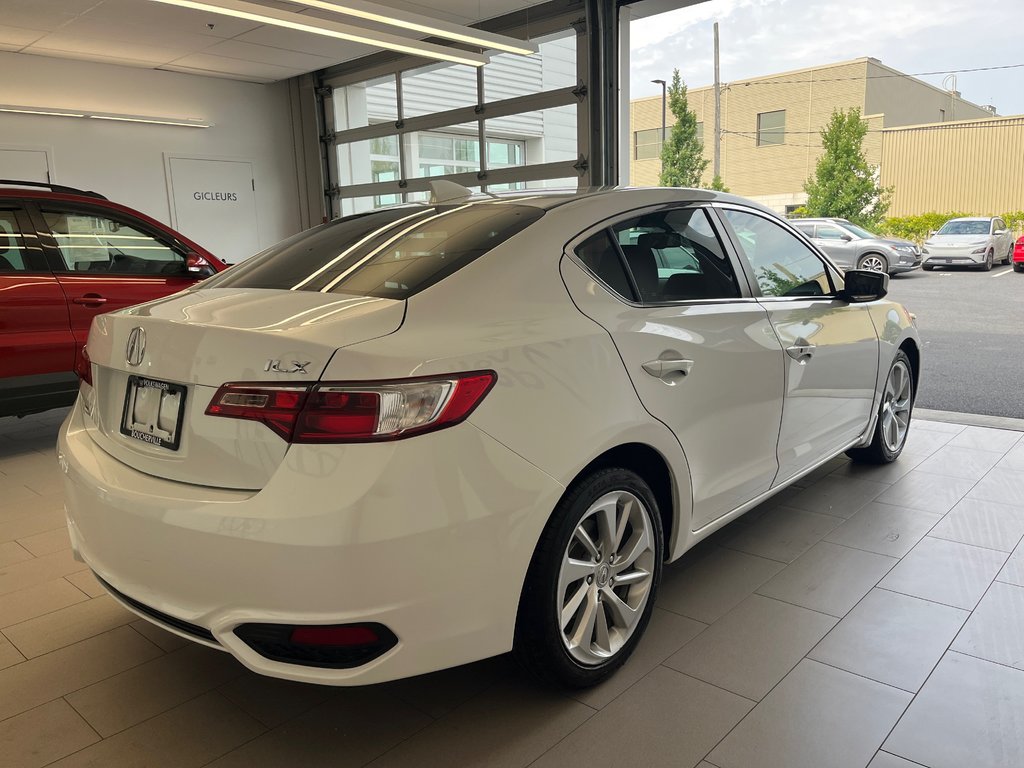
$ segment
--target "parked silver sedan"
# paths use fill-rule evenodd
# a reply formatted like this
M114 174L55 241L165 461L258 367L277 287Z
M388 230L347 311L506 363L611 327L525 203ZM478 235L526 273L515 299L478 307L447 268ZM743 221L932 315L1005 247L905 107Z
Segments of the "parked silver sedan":
M950 219L924 243L924 257L923 269L931 270L939 266L965 266L987 271L998 261L1009 265L1012 261L1014 242L1013 234L1000 217L965 217Z
M809 218L792 221L793 225L808 237L838 265L844 269L865 269L893 274L910 271L917 268L921 262L920 248L911 241L893 238L884 238L852 223L846 219L834 218Z

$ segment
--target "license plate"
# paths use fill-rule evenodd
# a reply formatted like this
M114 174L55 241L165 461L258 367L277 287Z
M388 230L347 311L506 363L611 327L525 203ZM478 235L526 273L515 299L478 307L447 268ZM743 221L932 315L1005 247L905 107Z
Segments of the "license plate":
M179 448L187 388L183 385L160 381L138 376L129 376L120 431L124 436L173 451Z

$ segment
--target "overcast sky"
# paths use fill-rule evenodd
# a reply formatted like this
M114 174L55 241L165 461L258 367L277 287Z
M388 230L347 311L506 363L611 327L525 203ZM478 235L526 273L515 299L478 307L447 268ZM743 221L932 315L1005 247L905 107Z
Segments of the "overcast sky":
M726 82L867 56L905 73L1024 64L1024 0L990 0L985 3L970 3L960 0L711 0L690 7L633 22L631 29L631 98L660 94L660 86L651 83L652 78L670 80L673 68L678 68L688 86L697 87L713 83L713 21L720 22L721 78ZM1000 71L957 74L957 87L964 98L977 104L994 104L1001 115L1024 114L1024 67ZM943 74L920 78L941 87Z

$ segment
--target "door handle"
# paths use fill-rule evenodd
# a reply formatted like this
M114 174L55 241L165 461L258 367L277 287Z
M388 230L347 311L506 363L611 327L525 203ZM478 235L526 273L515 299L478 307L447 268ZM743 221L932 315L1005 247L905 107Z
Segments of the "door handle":
M80 297L76 297L72 298L72 303L89 306L97 306L102 305L108 302L108 299L97 294L86 294Z
M688 359L658 359L643 363L642 368L649 374L655 377L663 379L667 378L674 373L678 373L685 377L690 373L695 362Z
M786 352L790 357L799 362L803 363L810 359L813 355L816 345L812 344L797 344L786 348Z

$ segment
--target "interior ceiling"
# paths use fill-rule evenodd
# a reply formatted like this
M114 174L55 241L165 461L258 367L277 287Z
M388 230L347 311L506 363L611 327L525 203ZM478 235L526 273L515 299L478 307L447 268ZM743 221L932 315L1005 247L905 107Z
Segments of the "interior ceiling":
M266 83L281 80L377 52L379 48L146 0L0 0L0 50L101 62ZM429 5L399 0L374 0L379 5L408 11L455 23L468 25L540 4L546 0L429 0ZM270 0L248 0L255 3L347 23L353 20L301 5ZM395 35L404 34L395 28L375 27ZM372 23L357 22L372 29Z

